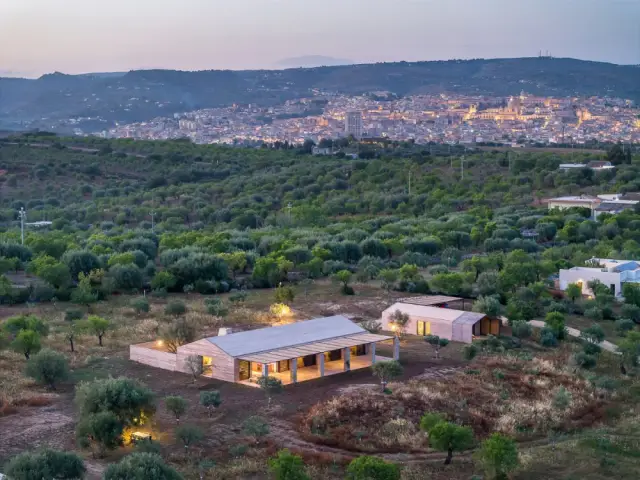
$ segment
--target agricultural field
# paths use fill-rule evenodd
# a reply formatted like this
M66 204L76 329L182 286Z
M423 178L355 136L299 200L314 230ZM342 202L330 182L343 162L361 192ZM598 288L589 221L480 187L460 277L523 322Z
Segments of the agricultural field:
M367 160L310 157L303 147L251 149L194 145L186 141L142 142L60 138L42 135L4 138L0 150L0 472L36 471L59 454L41 455L44 448L70 454L59 462L77 469L59 478L134 479L135 462L147 462L163 474L153 478L274 479L566 479L637 478L637 460L640 455L639 377L640 335L640 288L630 283L623 289L624 299L615 298L604 284L592 284L593 298L555 291L554 278L559 269L585 265L593 258L640 259L640 211L633 209L593 220L583 209L548 211L539 200L558 195L640 191L640 159L620 151L573 153L574 161L609 158L617 168L608 172L561 172L556 167L568 157L557 153L520 152L514 161L502 152L466 152L461 179L462 153L432 155L411 144L390 145ZM155 341L172 348L218 333L221 327L239 331L341 314L377 332L382 311L402 297L433 294L464 297L468 308L505 321L501 336L477 337L472 345L402 334L400 360L386 376L367 368L281 388L255 388L141 365L128 360L130 344ZM18 210L25 207L28 222L51 221L46 227L26 226L22 243ZM137 431L152 434L153 442L131 442ZM379 345L379 355L392 357L391 345ZM613 343L616 351L601 348L603 339ZM581 331L576 336L566 335L566 327Z

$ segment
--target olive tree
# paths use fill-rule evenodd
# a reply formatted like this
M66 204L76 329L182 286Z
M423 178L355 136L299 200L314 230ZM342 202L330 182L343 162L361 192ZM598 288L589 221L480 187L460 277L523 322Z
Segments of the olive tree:
M386 389L387 385L391 379L401 376L403 372L403 368L401 364L395 360L390 361L384 361L375 363L372 367L372 369L374 376L378 377L381 383L383 393Z
M435 357L436 359L440 359L439 358L440 349L449 345L449 340L435 335L428 335L423 338L426 342L434 347Z
M410 319L409 315L399 310L396 310L390 315L388 323L395 334L399 338L403 336L406 332L407 325Z
M206 391L200 392L200 404L206 408L208 412L210 418L214 410L220 406L222 402L220 392L216 390Z
M476 456L484 468L488 478L496 480L507 480L509 472L513 471L519 464L518 454L516 442L512 439L499 433L493 433L489 438L482 442L481 447L477 453Z
M450 464L453 456L453 451L463 451L472 447L474 443L474 436L471 427L461 426L447 421L438 414L425 414L421 419L420 425L421 429L427 432L430 444L434 449L447 452L447 456L444 462L445 465Z
M30 358L27 363L27 375L33 378L39 383L44 384L53 390L58 382L68 379L69 373L68 361L64 355L51 349L44 349L39 352Z
M176 423L180 424L180 418L186 411L188 406L188 402L183 397L179 396L167 396L164 400L165 406L168 411L176 417Z

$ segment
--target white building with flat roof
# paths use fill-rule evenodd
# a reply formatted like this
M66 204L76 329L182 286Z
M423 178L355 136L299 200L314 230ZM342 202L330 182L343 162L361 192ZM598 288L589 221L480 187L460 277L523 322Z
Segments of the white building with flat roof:
M626 260L604 259L593 258L590 262L595 266L591 267L574 267L570 269L561 269L559 273L559 285L561 290L566 290L569 284L575 283L581 286L583 295L593 295L593 291L588 287L588 283L595 280L599 280L603 284L609 288L614 296L621 297L622 293L622 285L627 282L640 283L640 261Z

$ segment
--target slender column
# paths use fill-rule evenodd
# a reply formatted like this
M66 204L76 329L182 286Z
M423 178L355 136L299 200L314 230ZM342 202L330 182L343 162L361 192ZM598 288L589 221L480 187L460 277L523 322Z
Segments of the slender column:
M394 344L393 359L395 360L399 360L400 346L399 338L398 337L394 337Z
M295 358L290 361L290 367L291 383L297 383L297 358Z
M264 363L262 365L262 375L263 377L267 377L268 375L268 364Z
M351 357L350 353L350 349L351 348L347 347L342 349L343 350L344 371L350 371L350 357Z
M376 363L376 343L372 343L369 345L371 357L371 363L372 365Z
M325 357L324 353L318 353L316 357L316 362L318 367L319 375L320 377L324 377L325 371Z

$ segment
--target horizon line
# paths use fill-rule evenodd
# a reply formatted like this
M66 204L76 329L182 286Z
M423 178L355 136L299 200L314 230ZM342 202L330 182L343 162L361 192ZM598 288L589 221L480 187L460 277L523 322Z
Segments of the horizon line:
M615 63L610 61L594 60L572 57L556 57L552 55L538 55L534 56L512 57L479 57L426 60L417 60L413 61L405 60L384 61L372 62L355 62L339 65L321 65L310 67L300 66L302 67L264 68L244 68L240 69L228 68L212 68L188 70L184 69L165 67L142 67L126 70L116 70L112 71L98 70L86 72L74 73L66 73L56 70L56 71L39 74L29 74L22 72L12 72L8 70L4 72L0 72L0 79L27 80L37 80L45 76L58 74L70 76L113 75L125 75L132 72L157 71L171 71L189 73L220 71L244 72L259 71L278 71L323 68L343 68L352 66L385 64L404 63L435 63L481 61L520 60L538 59L553 60L573 60L583 62L597 63L606 64L623 67L640 67L640 63L634 64ZM15 73L17 76L3 76L3 73ZM302 58L306 56L295 57Z

